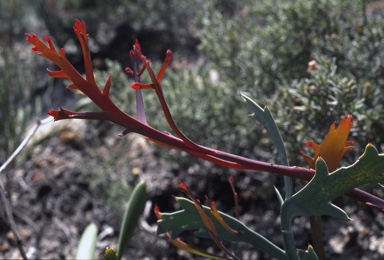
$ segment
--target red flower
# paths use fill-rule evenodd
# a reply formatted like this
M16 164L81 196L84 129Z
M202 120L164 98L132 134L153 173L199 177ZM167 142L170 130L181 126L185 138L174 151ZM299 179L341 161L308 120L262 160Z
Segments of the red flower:
M347 141L348 136L353 123L353 119L351 115L347 114L342 120L338 127L336 127L336 122L333 123L330 128L328 133L321 144L317 144L311 140L306 142L305 144L313 149L315 153L314 157L311 157L301 152L302 155L309 165L310 169L314 169L317 158L320 156L324 159L327 165L329 171L332 172L336 170L345 152L353 148L354 141Z
M26 34L27 36L26 40L35 46L31 50L38 53L38 55L46 58L58 66L62 70L54 71L47 70L50 76L58 78L64 78L70 80L72 83L66 88L78 89L91 99L97 105L103 110L108 110L106 99L109 99L108 94L111 83L109 78L106 83L104 91L101 91L97 85L94 78L91 58L88 43L88 35L86 31L86 27L84 21L75 20L74 29L81 46L84 59L86 79L72 66L72 65L67 59L63 47L58 53L49 36L44 36L44 39L48 44L43 43L35 34Z

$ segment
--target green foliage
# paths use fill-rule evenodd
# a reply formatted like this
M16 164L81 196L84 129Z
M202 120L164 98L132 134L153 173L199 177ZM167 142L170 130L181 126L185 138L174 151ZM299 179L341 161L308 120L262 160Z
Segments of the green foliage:
M125 211L123 219L121 226L119 237L117 251L117 258L121 259L128 244L128 243L132 236L135 229L139 222L139 219L143 212L147 198L146 189L146 185L144 181L142 181L136 185L129 198L126 210Z
M39 111L40 100L33 96L34 85L36 78L36 68L35 59L30 55L26 55L23 44L18 43L18 36L25 28L27 21L27 17L24 9L19 9L20 1L2 1L0 4L0 20L5 22L0 23L0 98L0 116L1 120L0 125L0 164L3 163L19 144L26 129L27 125L32 119L33 112Z
M368 184L383 182L384 178L383 170L384 166L384 155L378 153L375 147L368 143L363 154L356 163L348 167L341 168L329 174L326 164L324 160L318 159L316 163L316 172L312 180L302 189L298 192L290 199L284 202L282 209L282 226L288 226L293 217L301 215L327 215L340 218L345 220L349 220L347 214L338 207L330 202L334 199L357 187Z
M214 148L230 151L240 154L246 150L250 149L250 144L253 141L257 142L254 135L251 131L252 127L246 116L246 110L239 95L233 95L227 84L223 84L218 77L217 72L208 64L198 63L196 67L180 67L167 74L164 80L163 85L167 101L170 107L173 116L178 126L191 140L204 145L208 145ZM246 126L250 127L249 131Z
M347 113L351 113L356 121L352 130L351 139L355 141L357 147L362 149L367 142L382 143L382 136L376 133L383 130L383 106L381 100L382 94L378 87L374 87L370 84L362 82L356 82L353 76L345 76L339 72L334 61L326 60L319 60L315 70L311 73L309 78L295 81L289 85L285 85L278 89L271 102L271 110L276 113L276 118L286 142L289 144L287 148L291 156L291 161L296 164L298 159L294 157L300 148L295 143L303 144L305 140L312 139L320 142L319 138L325 134L328 129L323 126L329 126Z
M260 122L267 131L280 156L282 165L289 165L284 144L280 132L272 115L268 107L266 106L262 108L255 102L249 97L241 93L241 95L244 99L248 105L248 106L253 113L252 115Z
M256 141L261 138L260 134L252 132L253 124L246 118L246 110L239 95L233 95L227 85L221 82L211 64L206 64L199 60L197 66L183 65L178 60L174 60L174 69L166 72L162 84L167 102L170 108L173 118L180 129L192 140L198 143L240 154L253 148ZM112 84L111 93L112 99L128 113L134 115L136 114L134 90L129 87L133 79L127 80L127 76L122 73L120 65L116 62L107 61L108 71L96 71L95 76L98 83L103 86L108 75L112 75ZM171 131L162 112L160 105L155 94L148 91L143 92L147 119L150 125L163 131ZM92 104L87 97L79 102L79 109L84 105L88 106ZM145 72L141 78L141 82L151 82ZM160 66L156 61L153 65L155 71L159 70ZM180 156L178 153L171 156ZM188 157L189 163L192 158Z
M348 167L341 168L329 174L326 164L321 158L317 160L316 167L316 172L312 180L303 188L290 198L283 202L281 209L281 228L284 241L285 251L277 247L264 237L248 228L240 221L226 214L219 212L221 217L230 229L237 231L237 233L230 232L213 214L209 207L202 206L207 218L211 219L217 233L217 239L221 241L242 242L249 243L257 249L265 252L274 258L281 259L298 259L298 253L295 247L292 231L292 218L299 216L315 216L326 215L346 220L350 220L345 211L333 204L332 201L338 197L355 188L365 184L375 183L384 181L384 175L382 171L384 164L384 155L378 153L375 147L369 144L366 148L363 154L356 163ZM198 201L193 201L182 198L176 198L177 202L182 206L182 210L171 213L161 213L161 218L158 222L158 234L170 232L171 239L175 239L183 232L187 230L196 230L196 235L200 237L207 238L212 236L212 228L207 225L199 211ZM300 250L300 259L317 259L316 255L310 246L307 251Z
M223 227L212 214L209 207L203 206L204 210L213 221L218 233L218 238L223 241L242 242L248 243L256 248L265 252L277 259L287 259L283 251L261 235L245 226L242 222L224 213L220 212L219 213L223 220L233 229L239 232L238 234L233 234ZM158 233L161 234L167 232L172 232L172 238L177 238L180 234L182 232L186 230L197 230L196 235L205 238L210 238L209 232L202 219L193 201L183 198L177 197L176 199L183 209L179 211L171 213L162 213L162 219L158 221Z
M250 98L242 93L240 93L246 102L249 108L253 113L252 115L260 122L268 133L270 138L280 157L280 164L285 165L289 165L285 146L282 137L274 119L268 107L266 106L262 108L255 102ZM292 193L292 181L290 177L284 176L285 198L291 197ZM275 188L277 194L281 203L282 197L279 191Z
M310 1L297 0L291 1L278 1L238 1L231 4L231 13L218 1L202 1L203 7L197 22L197 34L201 41L200 49L208 54L221 78L233 93L240 89L249 93L260 101L268 103L271 111L275 115L286 144L291 164L301 164L297 155L305 140L325 135L324 125L328 125L348 113L352 113L356 121L353 137L359 148L364 146L367 142L384 143L381 134L384 129L383 123L383 82L382 75L384 48L382 40L384 36L382 25L384 20L382 15L374 16L364 0L342 1L330 0ZM318 69L310 73L307 72L307 64L314 59L318 61Z
M291 164L302 165L299 154L307 139L316 139L325 133L324 125L329 125L346 114L351 112L355 120L352 138L360 149L368 142L384 143L381 133L384 130L382 96L383 83L381 78L382 56L381 40L384 36L381 16L368 16L364 9L363 1L294 1L260 1L250 3L243 1L229 2L202 1L202 9L196 23L198 29L196 34L201 41L200 49L211 57L209 62L198 62L196 67L182 65L179 61L173 61L174 71L166 73L163 83L168 103L177 124L191 139L199 143L212 145L239 154L248 154L258 142L261 149L272 150L269 141L265 141L261 132L255 133L244 116L245 112L236 95L238 90L243 90L257 98L259 102L267 104L275 116L286 145ZM113 75L113 89L117 90L114 98L129 106L128 111L134 111L134 97L128 82L116 88L116 80L120 84L122 77L119 72ZM159 115L159 107L154 95L145 93L145 103L151 125L167 131L165 119ZM317 69L307 73L307 63L314 59L318 62ZM190 130L191 124L201 131ZM121 67L113 65L117 72Z
M102 199L105 203L115 214L119 215L123 214L122 206L126 201L127 196L131 193L133 188L131 185L133 178L132 171L132 167L126 159L126 149L119 148L117 153L115 153L108 155L103 152L88 150L89 157L84 159L84 164L92 175L88 177L88 180L91 184L92 193L98 198ZM125 145L129 145L129 140L123 140L121 146L122 147ZM108 158L108 161L101 160L101 158Z
M360 66L372 61L365 59L377 55L378 47L381 41L382 29L379 17L368 19L364 11L365 1L360 0L346 1L327 0L313 1L294 0L294 1L279 0L277 1L237 1L234 15L218 11L216 7L220 1L205 1L197 25L199 29L198 35L201 40L201 49L207 53L225 77L225 81L229 80L234 86L248 89L254 87L259 89L254 92L269 94L282 82L304 77L306 73L306 64L313 58L322 54L340 59L346 72L360 64L357 74L366 76L362 70L369 71L381 64L380 54L375 57L373 64L367 67Z
M45 8L47 1L35 1L48 26L60 44L67 43L67 35L58 31L57 27L67 28L78 15L90 21L104 15L105 23L118 23L130 17L135 17L130 24L133 34L141 30L161 31L161 40L170 43L177 40L177 44L188 46L186 29L189 19L202 7L196 21L196 34L201 42L200 48L210 57L209 61L199 61L191 66L177 60L172 63L174 70L166 73L162 85L175 122L186 135L197 143L239 154L247 153L255 147L263 149L261 134L255 134L247 123L244 109L237 94L239 90L247 91L267 103L271 111L254 106L269 117L269 124L273 121L271 114L275 115L288 149L292 164L298 164L298 152L305 140L322 136L332 122L350 112L356 120L353 138L359 147L369 142L383 143L384 120L383 115L383 40L382 16L370 16L364 0L341 1L331 0L307 1L302 0L252 1L199 1L200 6L191 1L141 1L115 0L114 4L120 8L120 13L105 11L115 7L102 1L58 1L52 5L63 9L67 16L64 20L50 14L50 10ZM315 177L303 190L283 204L283 232L290 230L292 217L299 215L327 214L347 218L343 211L335 207L330 201L361 183L382 181L382 175L370 176L370 170L381 173L382 158L372 146L368 146L365 153L355 165L329 174L324 163L319 159ZM22 102L29 98L28 86L34 78L33 72L19 67L23 60L11 51L14 46L10 45L1 50L4 58L0 63L0 76L5 87L0 89L0 115L4 123L0 125L0 131L5 134L0 139L0 145L6 152L0 151L0 162L19 141L18 137L25 126L31 109ZM113 208L117 208L130 190L126 168L121 169L117 163L119 154L115 153L109 162L101 166L97 162L94 172L103 183L100 190L106 191L107 203ZM159 226L159 233L172 231L172 237L176 237L184 230L200 230L196 233L202 237L209 237L207 229L191 200L176 198L184 209L174 213L163 213ZM142 182L136 186L130 197L120 232L117 255L112 249L106 250L105 259L121 258L143 211L146 200L146 184ZM297 255L293 258L239 221L225 214L219 213L232 228L242 231L235 236L215 221L221 240L247 242L279 259L296 259ZM112 74L112 99L129 114L135 114L134 91L129 88L130 83L117 62L105 61L109 71L97 71L95 76L100 86L104 85L107 75ZM161 131L170 131L154 94L146 91L144 100L149 123ZM314 259L316 255L310 246L307 251L299 251L300 259ZM99 34L96 49L102 45L111 32L104 31ZM92 225L89 231L93 248L97 230ZM78 109L92 106L85 98L78 103ZM159 45L151 35L151 44L144 47L154 50ZM100 24L89 22L91 33L96 31ZM307 72L307 63L314 59L318 62ZM88 17L81 16L88 7L92 9ZM142 82L149 82L148 76L143 75ZM94 248L85 250L92 255ZM266 142L268 148L272 147L271 142ZM177 11L175 17L168 14ZM274 122L272 132L277 130ZM281 152L285 148L280 142ZM160 67L155 61L154 67Z

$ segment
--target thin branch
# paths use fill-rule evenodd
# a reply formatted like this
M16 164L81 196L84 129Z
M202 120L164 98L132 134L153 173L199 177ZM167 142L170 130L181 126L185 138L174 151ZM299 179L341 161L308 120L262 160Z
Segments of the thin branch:
M4 164L1 165L0 170L0 175L6 168L14 159L24 148L28 142L34 135L39 127L40 126L42 125L53 121L53 117L49 117L41 120L38 120L36 124L30 129L27 135L22 142L7 160Z
M15 221L14 220L11 206L6 196L4 186L2 181L0 177L0 192L1 202L3 206L5 213L6 218L8 218L8 223L11 229L14 236L14 238L20 253L23 260L28 260L24 249L22 244L22 240L20 238Z
M28 259L24 249L23 244L18 231L15 221L13 217L13 213L10 201L6 196L6 194L2 180L0 179L0 199L4 209L5 215L8 220L9 225L15 238L16 243L21 256L24 260ZM15 158L25 147L28 142L34 135L39 127L40 126L49 122L51 122L54 120L50 117L45 119L37 121L37 123L29 130L27 135L21 143L17 148L7 160L0 168L0 178L1 174L6 168Z

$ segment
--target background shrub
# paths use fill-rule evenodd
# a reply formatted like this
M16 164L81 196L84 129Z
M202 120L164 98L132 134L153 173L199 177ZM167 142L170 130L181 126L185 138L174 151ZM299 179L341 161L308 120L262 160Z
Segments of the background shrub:
M347 113L352 113L356 121L353 138L360 148L369 141L380 145L383 141L380 133L383 128L382 107L381 103L383 86L383 30L381 25L383 21L380 5L359 0L349 1L304 1L300 0L288 1L241 1L231 2L231 9L226 9L221 1L204 2L197 24L199 29L197 34L201 42L200 50L207 54L221 76L222 81L227 83L234 94L239 89L251 93L261 104L265 103L269 104L281 128L293 164L299 163L297 155L306 139L319 138L325 135L330 124ZM307 72L308 62L314 59L320 63L317 70L311 73Z

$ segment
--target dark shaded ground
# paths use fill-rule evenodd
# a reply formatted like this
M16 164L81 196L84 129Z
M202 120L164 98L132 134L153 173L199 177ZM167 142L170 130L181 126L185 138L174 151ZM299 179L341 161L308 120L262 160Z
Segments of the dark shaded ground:
M128 198L129 186L141 179L147 180L149 201L153 204L157 203L162 211L173 211L177 206L173 201L172 195L182 196L178 187L178 180L183 180L198 197L202 198L206 194L215 201L222 211L232 213L233 207L232 195L227 180L228 174L234 174L236 181L236 187L240 195L241 219L249 226L282 247L279 231L278 205L272 186L278 178L267 174L248 172L229 172L211 165L202 163L187 169L177 168L177 163L169 164L159 157L159 153L165 152L136 135L118 138L114 129L99 142L95 140L93 125L73 121L62 128L58 122L47 127L52 129L61 127L58 132L38 144L31 146L23 163L8 172L12 177L12 200L16 221L26 250L31 259L73 259L80 236L87 224L94 222L98 227L97 258L102 260L102 253L106 246L116 246L124 202ZM353 220L348 223L324 217L324 231L328 259L384 259L384 218L383 213L369 209L348 199L343 198L336 202L344 208ZM194 259L194 257L173 247L166 239L153 233L152 228L141 225L137 230L128 248L125 259ZM1 259L13 259L20 258L10 231L1 217L0 234ZM298 248L305 248L310 240L308 218L295 219L294 230ZM241 259L270 259L245 245L227 244ZM209 250L216 250L212 243L187 236L185 239ZM121 190L121 204L116 206L107 197L117 200L111 195L119 186ZM150 209L143 223L151 226L155 225L155 217ZM103 177L98 171L106 165L114 169L121 169L120 173L105 172Z

